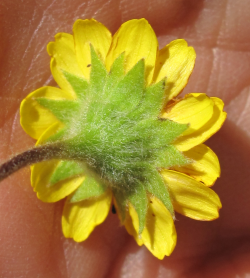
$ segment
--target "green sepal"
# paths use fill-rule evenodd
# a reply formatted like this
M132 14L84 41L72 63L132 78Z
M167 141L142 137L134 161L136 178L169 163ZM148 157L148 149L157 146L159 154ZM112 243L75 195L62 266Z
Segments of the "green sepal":
M106 85L99 89L99 94L93 94L92 101L89 106L88 120L93 122L93 118L97 122L103 121L112 120L112 126L115 130L115 126L119 126L123 120L123 118L127 113L135 108L140 102L145 88L144 83L144 75L145 69L144 60L140 60L126 75L122 76L123 66L124 55L120 55L114 63L114 67L106 79ZM99 75L105 78L103 69L98 74L94 72L93 75L95 76ZM94 57L95 64L97 59L99 59L99 64L101 64L100 59L96 56ZM91 82L98 82L93 78L91 78L90 84L92 87ZM120 66L122 69L118 70Z
M70 203L74 203L77 202L93 197L97 197L103 194L104 194L107 189L106 186L101 183L99 183L92 177L88 175L86 175L85 179L75 192L73 194L71 198L70 199Z
M139 234L141 234L145 226L147 210L148 206L148 200L146 191L142 183L138 183L136 186L136 188L133 192L133 193L128 196L128 199L131 203L135 209L138 215L139 223Z
M166 184L165 184L163 179L157 170L152 167L150 171L147 172L147 178L145 183L146 189L148 192L152 194L156 197L162 202L172 215L173 217L174 215L174 210Z
M174 142L172 141L184 132L187 128L187 125L183 125L169 120L147 119L141 121L137 124L133 126L132 132L132 136L137 137L139 133L142 139L145 143L145 147L149 149L156 149L171 143ZM135 140L133 137L129 139Z
M70 84L76 94L77 97L81 99L85 99L87 97L89 93L89 86L88 81L78 76L74 75L71 74L71 73L64 71L63 70L63 74L66 79Z
M144 83L145 65L144 60L140 60L118 83L117 86L112 89L109 100L111 105L108 105L107 108L114 112L114 110L118 117L120 113L126 113L130 111L136 107L139 103L142 97L145 85Z
M72 100L57 100L45 98L36 98L37 102L44 107L52 112L57 118L59 120L64 123L68 123L73 119L74 119L75 114L79 111L79 105L78 101Z
M165 82L166 78L164 78L164 79L155 84L153 84L150 86L146 88L142 101L139 107L135 110L131 116L132 118L132 116L139 119L144 119L151 118L156 119L160 114L162 107L163 103L165 102L165 98L166 98L164 89L165 87Z
M105 86L107 75L108 74L104 65L100 58L99 58L92 45L90 45L91 53L91 62L90 81L90 88L91 92L90 97L92 100L99 100L101 96Z
M52 186L60 181L70 178L85 174L84 173L84 170L82 166L78 163L74 161L60 161L57 166L55 170L52 174L49 181L49 187Z
M145 95L143 102L144 111L141 112L143 113L147 112L147 113L152 115L153 116L158 117L166 98L165 93L165 88L166 78L165 78L163 79L157 83L153 84L148 87L147 87Z
M120 80L124 77L124 61L125 53L121 53L118 57L114 62L108 75L107 78L105 89L105 94L107 97L109 96L111 91L114 91L114 89L117 85ZM111 92L114 93L116 92Z
M124 221L126 216L126 212L128 208L128 202L130 202L135 209L137 213L139 221L139 234L141 234L145 226L146 221L146 217L148 205L148 201L147 194L146 190L143 184L139 181L133 186L135 187L131 188L123 188L122 190L118 189L118 190L115 189L113 190L115 197L119 210L122 220L123 221Z
M159 119L158 122L160 123L161 129L160 131L159 129L159 138L165 138L164 140L165 144L169 144L171 143L185 131L188 127L188 125L186 124L182 124L172 121L168 119Z
M191 162L179 151L172 145L168 145L168 146L162 149L156 151L156 157L154 166L157 168L169 168L173 166L174 165L178 166L182 166L187 164Z
M123 223L126 217L126 212L128 208L128 199L127 199L125 194L127 189L123 188L116 187L112 189L113 194L116 201L117 207L118 205L119 212L120 218L121 216L121 220Z

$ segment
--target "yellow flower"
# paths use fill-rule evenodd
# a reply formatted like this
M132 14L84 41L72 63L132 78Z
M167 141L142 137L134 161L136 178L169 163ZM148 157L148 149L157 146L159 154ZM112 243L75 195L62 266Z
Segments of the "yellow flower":
M226 117L221 100L214 97L210 98L202 93L192 93L187 95L182 99L174 99L179 95L186 85L194 66L196 54L193 48L188 46L185 40L179 39L171 42L159 51L156 36L152 28L145 19L133 20L124 23L113 37L108 29L94 19L88 20L77 20L73 27L73 36L65 33L60 33L55 36L55 41L48 44L47 50L51 58L51 71L54 78L60 88L50 87L43 87L30 94L21 103L21 124L24 130L32 137L38 140L37 145L42 144L49 138L63 130L66 113L62 114L59 108L52 110L47 108L45 100L49 100L51 105L55 101L65 104L66 100L74 104L80 96L85 81L90 82L94 51L106 68L107 72L111 71L114 64L123 54L125 75L143 60L145 67L144 75L146 88L151 88L152 84L157 84L166 77L164 84L164 105L159 117L169 123L176 123L180 127L185 127L170 145L184 157L188 163L178 163L164 167L156 167L165 183L166 191L169 195L169 205L163 202L156 191L147 189L145 219L142 227L138 209L131 199L126 199L125 208L125 216L122 215L121 207L113 186L106 186L100 189L99 178L89 175L85 168L73 161L53 160L39 163L31 167L31 183L39 199L48 202L54 202L67 197L64 208L62 219L62 227L65 237L72 238L78 242L85 240L96 226L103 222L109 213L111 204L114 204L123 224L139 245L145 245L153 255L160 259L171 254L176 244L176 233L174 223L174 214L171 207L177 212L197 220L212 220L217 218L221 203L216 193L209 188L220 175L220 166L216 155L210 148L202 143L220 129ZM84 192L85 199L78 198L83 182L89 186L89 191Z

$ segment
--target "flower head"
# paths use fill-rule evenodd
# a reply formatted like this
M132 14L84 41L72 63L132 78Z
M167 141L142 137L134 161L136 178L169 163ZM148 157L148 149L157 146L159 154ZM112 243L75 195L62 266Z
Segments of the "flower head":
M114 205L121 221L140 246L143 244L157 257L161 259L166 255L170 255L176 245L176 233L174 223L175 211L198 220L212 220L218 217L218 210L221 206L219 197L209 188L221 174L218 160L213 151L203 143L220 128L226 117L221 99L211 98L201 93L188 94L182 99L176 99L187 83L193 69L196 55L193 48L188 46L185 40L175 40L159 51L157 39L153 30L145 19L133 20L124 23L113 37L106 27L93 19L76 21L73 28L73 35L60 33L55 36L55 41L48 44L47 50L51 58L51 72L60 88L46 86L34 91L23 100L21 106L21 125L30 136L38 140L37 145L60 142L69 155L63 160L56 159L36 164L31 168L31 183L38 197L45 202L55 202L66 197L62 220L62 227L64 235L77 241L84 241L96 226L104 221L110 210L110 206Z

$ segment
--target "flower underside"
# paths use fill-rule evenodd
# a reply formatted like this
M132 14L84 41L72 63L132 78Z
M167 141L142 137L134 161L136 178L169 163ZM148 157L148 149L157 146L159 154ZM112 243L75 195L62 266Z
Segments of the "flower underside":
M85 199L102 195L109 187L113 191L122 220L124 220L128 201L134 206L139 218L139 233L143 232L148 205L147 193L151 193L159 199L174 217L174 212L167 187L158 171L162 168L169 168L175 166L181 166L191 162L171 144L187 129L188 125L160 118L166 95L164 95L165 79L148 87L145 86L145 67L143 58L130 71L125 74L124 67L124 52L115 60L109 73L92 46L90 46L91 54L91 69L89 81L67 72L63 71L64 78L70 83L76 94L75 99L62 99L36 98L39 104L52 112L62 124L56 130L58 131L39 143L61 142L70 155L69 160L60 161L50 178L49 187L63 180L78 176L85 175L85 179L71 197L70 202L78 202Z
M203 93L189 93L183 98L176 98L186 86L195 64L195 50L183 39L174 40L159 50L157 38L150 24L144 19L133 19L123 23L114 35L102 24L94 19L77 20L73 27L73 34L59 33L55 35L55 41L47 44L47 52L51 56L50 69L58 87L45 86L32 92L20 104L20 122L25 132L38 141L35 147L13 157L0 166L0 181L25 166L31 165L31 184L39 199L50 203L65 199L61 222L64 236L80 242L88 238L94 228L106 219L112 205L129 234L133 236L139 246L144 245L155 256L160 259L170 255L175 248L177 237L174 222L174 211L196 220L209 221L218 218L221 205L218 195L210 188L220 176L220 164L216 155L204 142L220 129L226 118L223 101L215 97L209 97Z

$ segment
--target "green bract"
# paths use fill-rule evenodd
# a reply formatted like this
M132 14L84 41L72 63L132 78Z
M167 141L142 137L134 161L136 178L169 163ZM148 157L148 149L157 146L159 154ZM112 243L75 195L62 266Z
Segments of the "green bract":
M144 60L140 60L128 73L124 74L124 55L122 54L116 59L109 74L102 61L91 46L91 67L90 80L88 81L63 71L63 74L74 90L77 97L75 100L56 100L44 98L37 98L38 103L48 109L64 124L64 128L49 138L46 142L58 141L62 143L70 154L69 160L60 162L50 179L50 187L62 180L79 175L86 175L85 179L81 185L72 195L70 202L77 202L92 197L100 196L107 188L111 189L116 199L121 215L124 220L128 199L138 213L139 221L139 233L143 231L148 203L147 192L151 193L161 200L170 212L174 214L167 187L157 170L161 168L169 168L173 166L188 164L188 161L171 143L187 129L187 125L180 124L166 119L159 118L164 102L164 93L165 79L148 87L145 86L145 69Z

